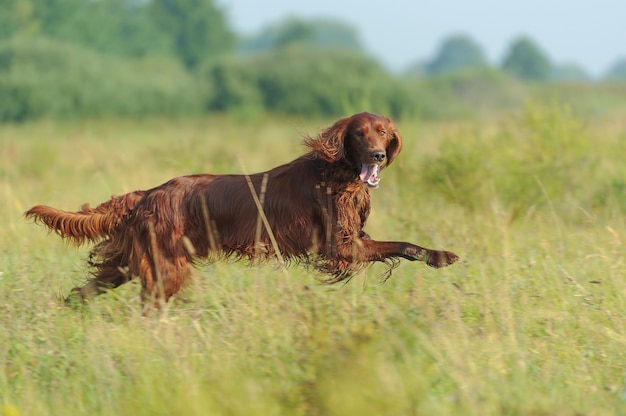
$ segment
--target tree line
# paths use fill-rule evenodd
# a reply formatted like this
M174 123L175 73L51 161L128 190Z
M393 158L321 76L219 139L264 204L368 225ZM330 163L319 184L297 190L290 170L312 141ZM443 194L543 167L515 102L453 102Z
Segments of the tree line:
M564 64L554 63L535 41L528 37L522 36L512 42L499 66L501 70L523 80L530 81L555 82L592 82L592 77L581 66L572 63ZM416 65L410 70L416 73L432 75L472 68L476 69L490 66L481 47L471 37L461 34L449 36L444 40L434 58L423 64ZM606 72L602 81L626 81L626 57L617 61Z
M465 35L456 35L446 39L433 59L399 74L388 73L377 59L366 54L356 29L340 21L325 19L306 20L291 18L270 26L253 36L243 38L233 31L223 10L212 0L4 0L0 18L0 121L19 121L42 117L64 118L110 116L141 116L159 114L200 114L210 112L233 112L250 118L268 112L309 116L335 116L366 108L395 116L430 117L458 117L518 105L537 89L534 85L563 81L579 83L589 81L581 68L555 66L532 39L521 38L514 42L501 65L497 67L488 64L479 45ZM626 80L626 62L618 62L606 80ZM622 88L608 92L623 98ZM594 87L584 87L585 91L596 94ZM568 94L568 87L559 87L560 93Z

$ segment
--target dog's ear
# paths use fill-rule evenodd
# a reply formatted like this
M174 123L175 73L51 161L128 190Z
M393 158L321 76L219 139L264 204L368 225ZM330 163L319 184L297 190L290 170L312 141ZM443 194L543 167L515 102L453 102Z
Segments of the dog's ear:
M329 162L336 162L344 158L345 154L344 144L346 131L350 122L350 118L341 118L330 127L323 130L320 133L316 138L306 137L304 142L306 146L310 147L317 157L319 157Z
M402 138L394 124L390 122L391 123L388 130L391 134L391 140L387 146L386 150L387 158L387 165L391 164L393 160L397 157L401 150L402 146Z

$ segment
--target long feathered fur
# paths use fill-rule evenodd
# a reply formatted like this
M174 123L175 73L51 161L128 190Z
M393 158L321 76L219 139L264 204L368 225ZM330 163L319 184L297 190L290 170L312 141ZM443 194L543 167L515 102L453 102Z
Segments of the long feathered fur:
M390 119L369 113L361 113L338 121L315 137L306 137L304 141L310 152L291 162L262 173L250 175L192 175L175 178L155 188L114 197L93 209L85 204L80 211L72 213L45 206L35 206L25 213L26 217L45 225L70 242L80 245L86 242L96 243L90 254L90 263L94 268L93 277L85 286L73 289L82 298L87 298L124 283L136 276L141 277L143 302L158 306L179 290L189 278L192 265L203 259L246 258L253 262L276 257L286 264L290 262L303 262L327 275L326 283L335 283L346 279L375 260L388 265L387 278L400 258L424 261L430 266L443 267L459 259L454 253L428 249L406 242L374 241L363 229L370 212L370 187L378 187L380 172L398 156L403 140Z
M135 206L144 195L145 191L136 191L122 196L114 196L108 201L99 205L95 208L91 208L88 204L84 204L78 212L69 212L43 205L34 206L25 213L25 217L32 219L37 223L45 225L63 238L79 246L88 241L95 243L111 237L117 230L122 220Z

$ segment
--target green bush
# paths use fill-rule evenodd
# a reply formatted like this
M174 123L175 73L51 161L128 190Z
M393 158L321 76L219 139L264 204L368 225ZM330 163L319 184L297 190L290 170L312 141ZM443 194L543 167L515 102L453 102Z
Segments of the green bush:
M256 71L248 64L247 60L237 56L227 56L216 62L211 62L199 71L201 84L205 86L203 93L206 103L206 110L223 112L228 111L236 111L242 113L255 113L263 111L263 97L258 86Z
M247 106L260 106L270 112L311 116L337 116L366 109L393 115L393 90L396 81L375 60L361 54L348 52L341 50L325 50L299 45L294 45L259 54L227 58L208 64L201 70L200 75L205 84L213 87L213 91L209 91L207 103L208 110L228 111Z
M529 104L520 115L493 131L467 133L467 137L450 137L442 142L439 154L426 158L423 168L423 186L471 210L488 210L495 200L515 216L536 208L550 206L552 210L569 201L577 201L578 206L589 207L596 185L588 176L587 172L598 172L599 155L594 151L592 140L580 118L575 117L569 106Z
M41 117L66 118L86 116L102 116L109 115L140 116L152 114L173 114L197 112L201 109L201 99L192 77L173 59L153 58L131 61L82 49L76 46L43 39L35 39L30 41L14 40L0 44L0 115L0 121L18 121Z

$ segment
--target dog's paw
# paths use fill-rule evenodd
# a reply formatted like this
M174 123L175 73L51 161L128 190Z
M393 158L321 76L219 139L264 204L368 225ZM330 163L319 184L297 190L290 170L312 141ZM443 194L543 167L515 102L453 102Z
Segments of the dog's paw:
M444 267L452 264L459 260L459 257L455 254L451 252L447 251L439 251L431 250L428 254L428 258L426 262L429 266L436 268Z

